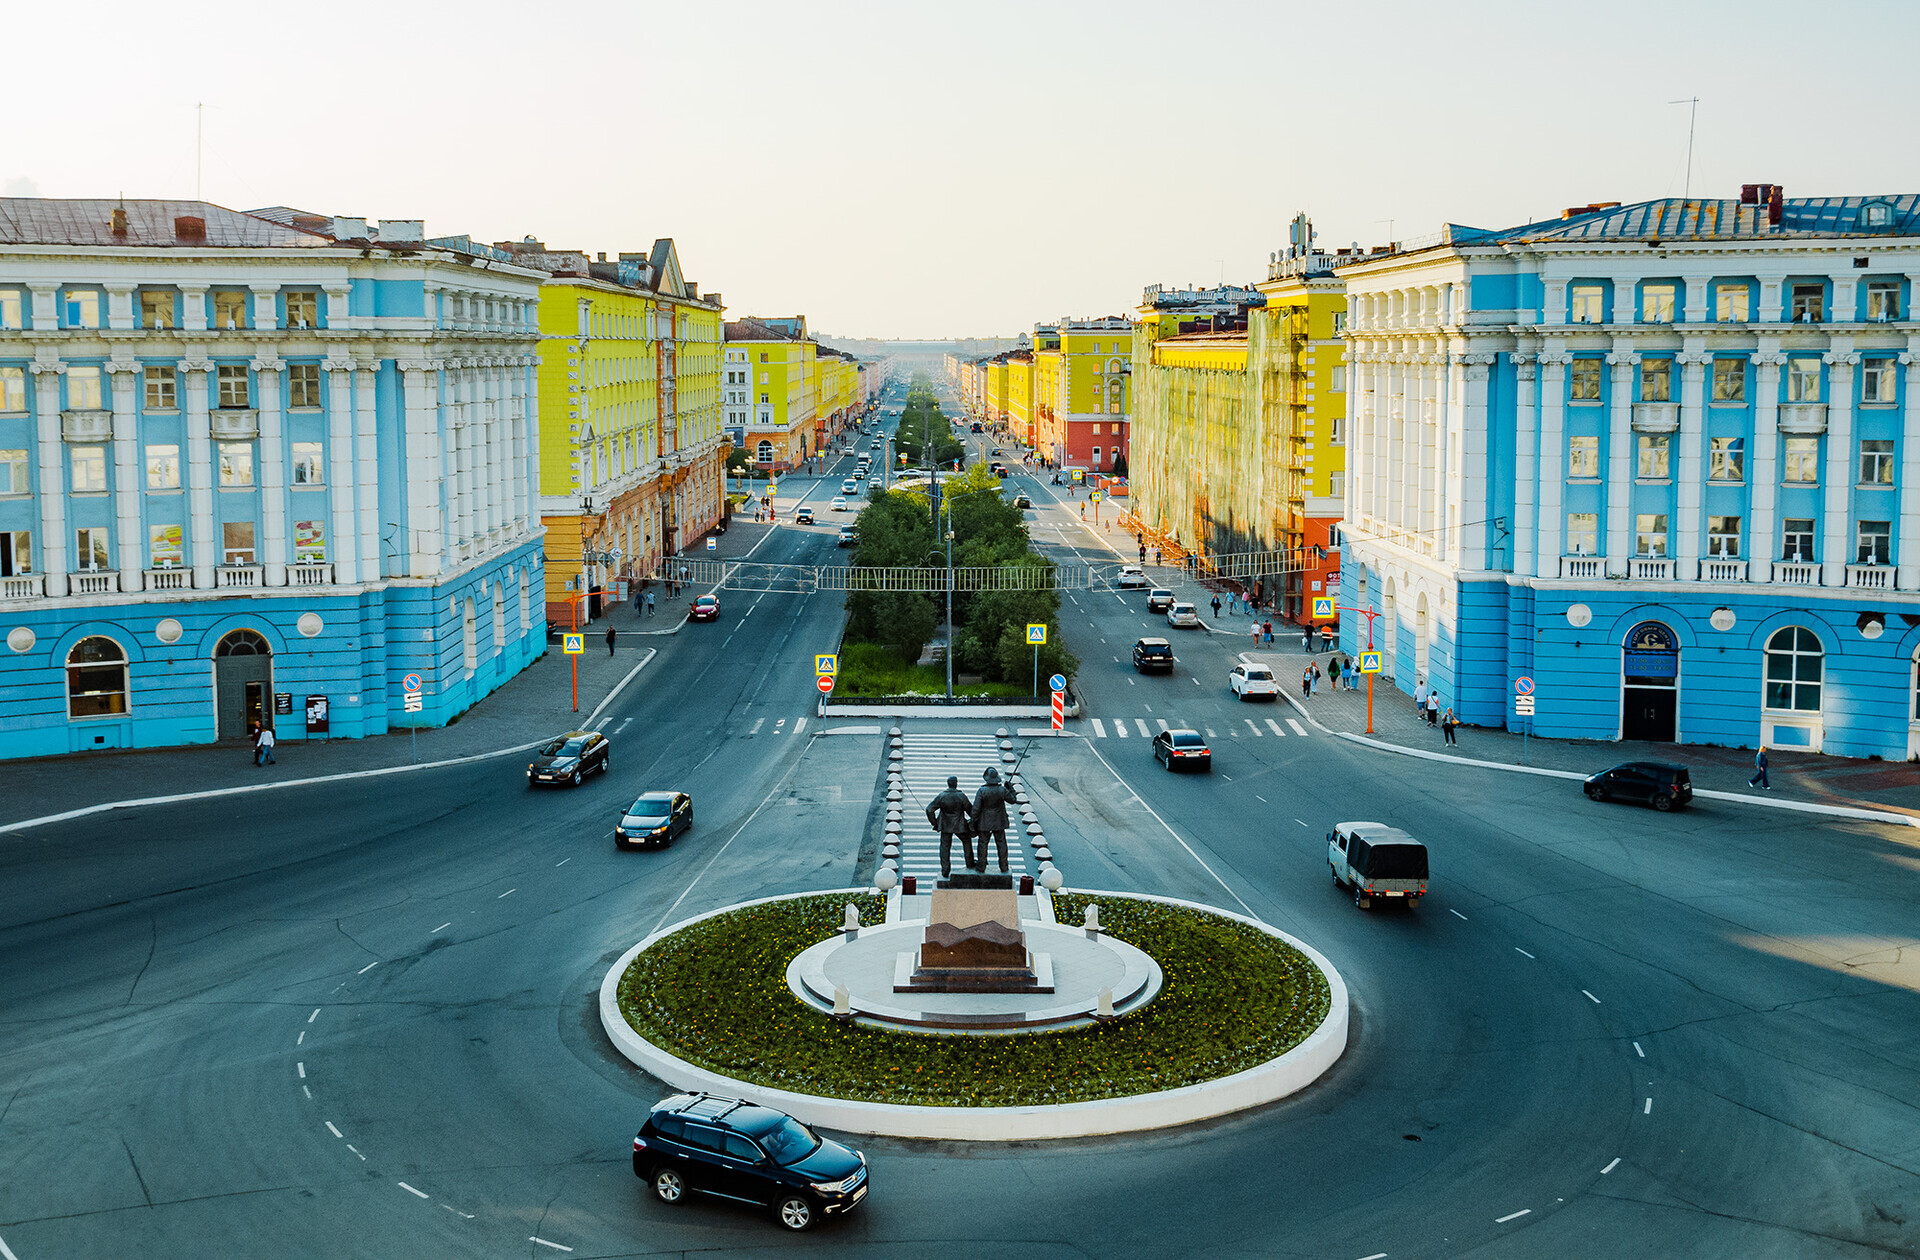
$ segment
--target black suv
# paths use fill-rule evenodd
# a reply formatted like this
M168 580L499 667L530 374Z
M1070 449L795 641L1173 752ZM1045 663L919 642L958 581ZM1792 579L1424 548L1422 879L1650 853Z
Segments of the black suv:
M1132 653L1134 666L1138 672L1144 673L1156 671L1172 672L1175 662L1173 650L1169 641L1163 638L1142 637L1135 642Z
M1598 801L1616 797L1648 802L1657 810L1665 811L1690 802L1693 794L1689 769L1683 765L1654 762L1629 762L1588 777L1583 786L1588 798Z
M843 1214L857 1206L868 1193L868 1170L864 1154L818 1136L792 1116L746 1102L703 1093L674 1095L656 1105L633 1142L634 1175L649 1181L657 1197L666 1204L679 1204L690 1190L772 1209L776 1222L792 1231L806 1230L821 1217Z

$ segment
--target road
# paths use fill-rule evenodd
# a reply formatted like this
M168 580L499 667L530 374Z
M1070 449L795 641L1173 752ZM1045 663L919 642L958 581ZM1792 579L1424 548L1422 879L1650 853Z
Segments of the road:
M878 735L825 734L812 716L810 655L837 637L836 597L724 592L720 623L686 628L607 713L615 769L575 791L528 791L514 762L457 765L354 791L335 786L145 809L9 837L0 860L0 1239L18 1260L48 1257L756 1254L778 1247L933 1257L1093 1255L1849 1257L1907 1255L1920 1232L1919 981L1891 944L1912 943L1920 854L1909 832L1712 802L1675 815L1584 802L1561 783L1390 757L1324 736L1284 706L1238 704L1224 686L1241 637L1165 629L1136 593L1074 592L1061 611L1087 713L1072 738L1042 742L1026 767L1044 815L1070 883L1181 894L1254 913L1313 942L1343 971L1356 1001L1351 1049L1325 1080L1292 1100L1224 1121L1143 1137L985 1148L866 1139L876 1190L860 1215L797 1240L724 1205L665 1209L644 1196L627 1163L631 1132L661 1087L617 1058L598 1029L594 1000L605 966L656 924L757 895L849 885L869 868L884 754ZM1324 833L1337 818L1396 822L1433 846L1434 894L1415 912L1362 912L1327 879ZM696 828L664 853L615 854L609 832L619 803L656 785L693 793ZM1040 541L1088 559L1118 560L1041 478L1023 478ZM1165 721L1213 732L1213 774L1171 776L1151 762L1142 733ZM782 527L755 559L831 563L836 514L813 529ZM1181 661L1173 676L1134 676L1126 649L1144 632L1173 638ZM806 491L832 497L837 470Z

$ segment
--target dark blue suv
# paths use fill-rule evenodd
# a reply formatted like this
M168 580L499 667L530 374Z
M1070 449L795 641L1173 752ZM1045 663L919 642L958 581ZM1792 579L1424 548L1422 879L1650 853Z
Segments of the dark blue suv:
M633 1142L634 1175L649 1181L657 1197L666 1204L682 1203L691 1191L771 1209L778 1224L792 1231L806 1230L820 1218L850 1212L868 1193L868 1170L864 1154L815 1135L808 1127L786 1114L742 1101L702 1093L673 1095L656 1105Z

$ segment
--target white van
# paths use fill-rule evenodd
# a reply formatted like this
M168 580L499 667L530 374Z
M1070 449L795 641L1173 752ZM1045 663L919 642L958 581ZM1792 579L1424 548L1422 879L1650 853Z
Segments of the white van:
M1425 845L1401 830L1376 821L1337 822L1328 837L1328 858L1335 886L1352 888L1356 907L1368 909L1374 896L1399 900L1412 909L1428 889L1428 855Z

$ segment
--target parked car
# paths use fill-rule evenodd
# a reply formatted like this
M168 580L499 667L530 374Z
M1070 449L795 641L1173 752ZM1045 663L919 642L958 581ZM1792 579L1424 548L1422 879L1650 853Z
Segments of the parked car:
M811 506L803 506L796 510L794 520L796 524L814 524L814 512Z
M842 547L852 546L856 540L854 528L850 525L844 525L839 528L838 535L838 545Z
M1170 626L1182 628L1198 627L1202 624L1196 608L1192 603L1182 602L1175 602L1167 609L1166 618Z
M1368 909L1374 896L1400 900L1411 908L1428 890L1428 855L1425 845L1400 829L1376 822L1357 821L1336 823L1328 838L1328 858L1335 886L1352 888L1357 908Z
M848 498L837 496L831 500L830 506L830 510L837 512L843 512L848 510Z
M1133 664L1138 672L1172 672L1176 660L1170 642L1164 638L1144 637L1137 640L1132 649Z
M624 810L614 832L617 848L636 847L666 847L680 833L690 829L693 819L691 800L687 794L674 791L654 791L643 794Z
M716 621L720 611L717 596L710 594L697 597L693 602L690 611L690 616L692 620Z
M702 1093L674 1095L655 1105L633 1142L634 1175L648 1182L660 1202L677 1206L692 1191L771 1209L775 1222L793 1232L806 1230L819 1220L852 1211L869 1191L869 1169L864 1154L819 1136L790 1115L746 1102Z
M1584 782L1584 791L1590 799L1598 801L1615 798L1648 802L1657 810L1665 811L1690 802L1693 795L1689 769L1685 765L1647 761L1637 761L1622 764L1588 777Z
M1230 689L1243 701L1256 697L1264 697L1277 701L1280 694L1280 686L1267 666L1239 664L1232 669L1229 677Z
M1144 589L1150 584L1143 568L1137 565L1124 565L1121 570L1116 581L1116 586L1120 589Z
M1153 740L1154 757L1170 771L1182 768L1196 768L1202 770L1211 770L1211 752L1200 733L1192 729L1172 728L1158 733Z
M565 733L552 739L537 750L529 764L527 774L529 785L566 782L577 788L587 774L606 771L610 764L610 745L606 736L596 731L577 730Z
M1147 603L1148 612L1165 612L1174 603L1174 594L1170 589L1160 588L1155 588L1149 591Z

